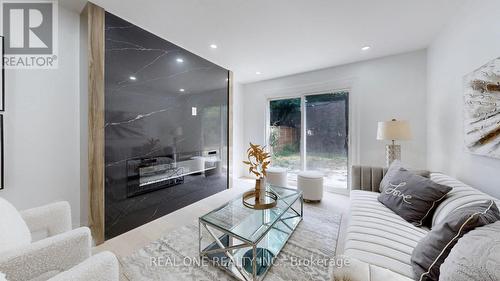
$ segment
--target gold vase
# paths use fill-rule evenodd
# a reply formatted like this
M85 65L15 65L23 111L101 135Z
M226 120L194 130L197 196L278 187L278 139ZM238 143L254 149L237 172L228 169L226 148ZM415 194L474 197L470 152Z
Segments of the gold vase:
M255 202L258 203L261 201L261 189L263 178L258 178L257 180L256 178L255 189Z
M243 205L249 208L260 210L272 208L276 206L278 197L274 192L268 191L265 190L265 186L263 189L264 178L257 178L254 189L244 193L242 197Z

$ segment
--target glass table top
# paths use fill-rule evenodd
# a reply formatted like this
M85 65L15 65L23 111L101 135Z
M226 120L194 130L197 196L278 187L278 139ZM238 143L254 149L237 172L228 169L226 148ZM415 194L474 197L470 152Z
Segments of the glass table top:
M290 207L301 197L302 192L298 190L275 186L271 185L267 185L265 190L274 192L278 197L276 206L272 209L258 210L248 208L243 205L241 196L234 199L222 206L199 218L203 221L230 233L249 242L256 242L266 233L269 228L283 216L288 216L291 214L286 214Z

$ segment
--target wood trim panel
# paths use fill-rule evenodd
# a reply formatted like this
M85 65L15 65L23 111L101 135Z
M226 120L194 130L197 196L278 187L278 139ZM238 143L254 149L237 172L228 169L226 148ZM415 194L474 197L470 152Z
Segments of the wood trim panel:
M104 112L105 108L104 104L105 84L104 76L105 54L105 36L104 32L105 24L105 13L104 9L89 2L85 8L86 18L86 22L80 22L87 25L88 40L87 44L88 52L88 167L89 221L89 226L91 230L94 241L98 245L104 242L105 237L104 196L104 186L105 182L104 169L104 157L105 153L104 148Z

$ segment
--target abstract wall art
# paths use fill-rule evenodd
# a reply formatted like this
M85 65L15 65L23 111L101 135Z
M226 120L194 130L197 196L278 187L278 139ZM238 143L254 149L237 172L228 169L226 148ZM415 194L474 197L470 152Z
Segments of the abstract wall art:
M4 128L3 115L0 115L0 190L4 189L4 132Z
M464 77L464 137L466 150L474 154L496 158L500 158L500 58L496 58Z
M1 62L0 79L0 111L4 111L5 109L5 83L4 85L5 79L4 59L5 55L4 50L4 37L0 35L0 50Z

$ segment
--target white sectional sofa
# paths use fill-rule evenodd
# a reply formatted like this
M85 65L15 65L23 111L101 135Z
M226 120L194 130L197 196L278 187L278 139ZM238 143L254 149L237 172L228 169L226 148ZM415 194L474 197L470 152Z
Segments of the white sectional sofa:
M345 242L342 251L344 255L360 261L353 266L357 275L365 275L361 281L367 280L372 281L384 281L397 280L408 281L413 280L414 276L410 260L413 250L419 241L428 233L429 229L425 227L416 227L404 220L377 200L379 193L379 184L385 174L386 170L382 168L372 167L354 166L352 172L352 184L350 196L351 204L350 214L345 232ZM437 208L432 218L431 227L442 222L446 215L456 209L467 205L485 201L491 197L453 178L443 174L419 172L428 176L435 182L452 187L453 189ZM499 206L500 201L494 198Z

